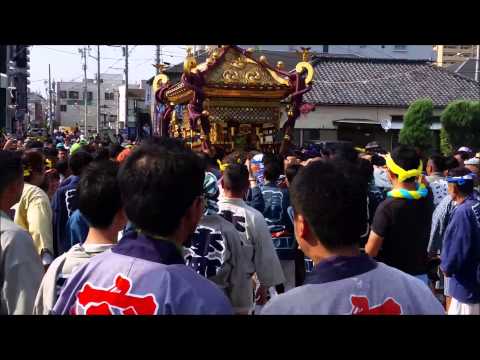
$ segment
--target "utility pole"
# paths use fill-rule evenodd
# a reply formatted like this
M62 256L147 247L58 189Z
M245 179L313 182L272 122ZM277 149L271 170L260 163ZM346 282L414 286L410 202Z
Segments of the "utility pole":
M97 134L100 134L100 103L101 99L100 86L101 81L100 74L100 45L97 45Z
M117 114L116 119L117 119L116 124L116 134L118 137L119 131L119 111L120 97L119 90L117 95L117 91L114 91L114 93L117 98L117 105L116 110ZM118 90L118 88L116 89Z
M128 45L125 45L125 127L128 127Z
M476 48L476 58L475 75L475 81L479 82L479 71L480 53L480 45L477 45Z
M84 113L85 111L84 118L84 135L88 137L87 126L87 116L88 112L87 103L87 55L87 49L85 46L83 49L79 49L80 54L81 52L83 62L84 80Z
M53 137L54 127L53 121L52 100L52 95L51 76L51 66L49 63L49 83L48 87L49 91L49 121L50 133Z
M160 47L160 45L156 45L156 65L160 64L161 45ZM160 72L159 68L157 66L156 71L157 76Z

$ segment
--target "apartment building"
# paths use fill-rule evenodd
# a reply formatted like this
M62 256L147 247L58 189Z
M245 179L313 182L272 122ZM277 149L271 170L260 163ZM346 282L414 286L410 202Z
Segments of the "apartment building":
M109 124L116 124L118 115L118 87L124 84L123 75L119 74L100 74L100 99L97 99L97 84L95 79L87 79L87 91L86 95L87 105L87 129L89 133L94 133L97 129L97 102L100 101L100 130L114 127ZM84 82L80 80L68 82L61 81L56 83L56 126L76 127L77 125L83 132L85 120L85 109Z
M447 67L454 64L459 64L465 61L470 58L475 58L477 50L477 45L436 45L435 48L437 60L436 61L437 65L443 67Z

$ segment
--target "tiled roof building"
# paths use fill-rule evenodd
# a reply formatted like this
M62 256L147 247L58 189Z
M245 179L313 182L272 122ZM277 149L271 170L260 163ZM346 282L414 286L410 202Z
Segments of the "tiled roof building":
M305 95L305 101L321 105L342 105L407 107L413 102L421 98L430 98L433 102L435 107L445 107L449 102L461 99L480 100L480 84L470 79L461 76L443 68L437 67L427 61L361 58L343 58L337 57L323 58L314 58L313 63L315 72L313 89Z

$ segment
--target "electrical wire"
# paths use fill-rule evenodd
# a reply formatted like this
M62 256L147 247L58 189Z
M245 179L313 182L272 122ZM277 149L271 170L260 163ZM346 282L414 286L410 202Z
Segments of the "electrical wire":
M106 74L109 70L121 60L125 57L123 56L119 58L118 57L117 61L116 61L110 66L105 70L102 72L100 72ZM136 44L134 47L133 45L133 48L129 50L128 55L129 55L129 57L132 52L137 46Z

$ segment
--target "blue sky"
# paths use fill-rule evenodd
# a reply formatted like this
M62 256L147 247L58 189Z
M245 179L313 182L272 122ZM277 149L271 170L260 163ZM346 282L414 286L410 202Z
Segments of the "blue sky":
M30 91L39 92L45 97L45 90L46 86L44 82L48 80L48 65L51 64L52 80L59 81L82 81L83 77L82 62L81 56L77 49L84 47L82 45L35 45L30 48ZM155 45L129 45L129 83L133 84L149 78L155 74L155 68L153 67L155 56ZM123 74L123 69L125 61L120 47L100 46L101 57L101 73L118 74ZM162 45L162 61L171 63L172 65L183 61L186 51L186 45ZM94 78L97 71L97 61L89 56L87 63L87 78ZM97 49L96 45L91 45L91 55L96 57L97 53Z

